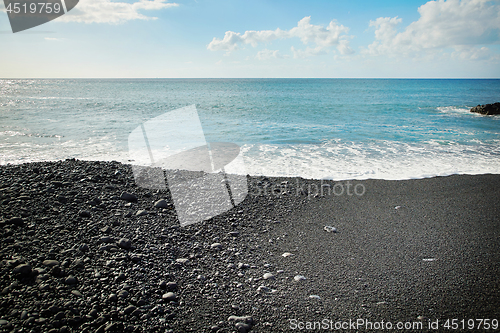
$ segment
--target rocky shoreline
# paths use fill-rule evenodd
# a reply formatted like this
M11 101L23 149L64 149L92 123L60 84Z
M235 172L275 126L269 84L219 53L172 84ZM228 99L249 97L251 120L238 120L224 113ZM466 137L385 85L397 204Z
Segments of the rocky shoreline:
M0 282L1 293L0 330L6 332L279 332L290 330L292 318L338 320L352 318L392 319L425 322L429 317L458 314L465 315L499 316L498 282L499 234L498 208L487 206L480 216L489 234L466 233L446 224L451 231L444 237L433 224L414 225L412 219L421 215L419 203L396 194L404 187L427 189L430 180L401 182L363 181L367 193L336 196L310 192L323 186L318 180L291 189L287 186L297 179L257 177L248 177L249 194L242 204L225 213L203 222L183 227L178 226L173 202L168 190L149 190L136 187L130 166L114 162L66 161L0 166L1 249ZM453 243L441 255L428 250L448 237L456 237L456 241L463 241L462 237L483 237L482 244L463 252L463 265L450 262L445 267L449 282L439 280L441 272L429 271L427 259L453 257ZM500 185L500 176L460 176L454 180L488 187L495 183ZM437 280L441 284L423 295L421 290L410 291L410 286L430 288ZM471 290L450 291L451 286L472 286L472 277L478 278ZM369 259L384 247L389 256ZM415 266L399 271L410 260ZM379 222L376 226L367 227L368 220ZM469 258L474 258L475 267L469 267ZM497 202L498 195L487 198ZM434 212L432 205L424 211ZM483 258L485 250L491 256Z

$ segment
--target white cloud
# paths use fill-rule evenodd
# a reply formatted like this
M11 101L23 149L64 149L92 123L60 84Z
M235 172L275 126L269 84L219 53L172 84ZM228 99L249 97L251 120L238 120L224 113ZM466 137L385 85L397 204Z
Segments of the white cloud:
M338 44L342 33L348 34L349 29L342 25L338 25L335 21L331 21L328 26L325 28L319 25L312 25L310 22L310 17L306 17L299 21L297 27L292 28L288 33L291 37L299 37L304 44L314 43L318 46L324 47Z
M273 50L263 49L257 53L256 58L259 60L266 60L274 58L280 59L286 57L279 53L279 50Z
M431 53L453 48L456 52L466 52L462 55L470 54L470 59L483 57L486 51L483 45L500 44L500 6L498 1L484 0L439 0L437 1L430 1L418 8L420 18L410 24L402 31L398 33L397 28L403 20L399 18L380 17L370 22L370 26L375 28L375 41L367 47L366 53L373 55L386 54L390 55L403 54L410 56L417 56L422 52Z
M151 20L158 19L155 17L151 17L138 13L142 10L157 10L179 6L175 3L167 3L166 0L141 0L133 3L119 2L115 2L108 0L85 0L79 2L79 4L67 14L58 19L58 21L67 22L100 23L111 23L116 24L123 23L130 20Z
M238 47L238 43L242 42L244 40L243 39L239 33L236 33L231 31L227 31L224 36L223 40L218 39L214 37L212 41L208 46L207 48L210 50L215 51L221 50L230 51L236 50Z
M355 52L349 45L349 41L344 39L340 39L342 40L339 40L339 44L337 45L337 49L340 53L342 55L349 55L355 53Z
M65 39L63 38L58 38L48 37L43 38L48 41L62 41Z
M227 31L223 39L219 39L214 37L207 47L210 51L219 51L221 50L229 52L237 50L240 44L249 44L255 47L260 43L267 43L279 39L284 39L299 38L304 45L316 45L313 49L309 47L302 51L295 50L305 55L311 55L325 53L327 48L331 46L337 46L342 55L352 53L350 48L347 34L349 30L346 26L340 25L335 21L331 21L327 27L319 25L314 25L310 23L311 17L305 17L298 22L297 26L289 30L282 30L278 28L275 30L247 31L243 34L231 31Z
M327 51L322 48L324 47L319 46L315 48L305 47L307 48L303 50L299 49L295 49L292 45L291 49L294 58L297 59L307 58L307 57L323 55L327 54Z
M493 53L489 48L485 47L476 47L470 48L472 47L456 46L455 51L451 53L452 58L457 58L461 60L493 60L500 61L500 55Z

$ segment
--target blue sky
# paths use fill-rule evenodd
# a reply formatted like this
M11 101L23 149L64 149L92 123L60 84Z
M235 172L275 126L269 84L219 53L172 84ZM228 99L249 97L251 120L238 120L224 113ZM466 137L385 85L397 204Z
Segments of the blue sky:
M80 0L79 4L67 14L46 24L21 32L13 34L4 7L0 4L0 41L1 49L0 78L93 78L110 77L114 78L229 77L407 77L500 78L500 2L484 0L449 0L432 1L400 0L372 1L360 0L338 1L302 1L156 0Z

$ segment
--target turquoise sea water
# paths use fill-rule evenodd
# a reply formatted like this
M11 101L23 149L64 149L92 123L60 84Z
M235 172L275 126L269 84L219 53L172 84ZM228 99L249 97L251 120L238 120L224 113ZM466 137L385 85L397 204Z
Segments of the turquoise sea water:
M245 168L235 167L231 171L238 173L299 176L310 178L355 179L377 178L386 179L403 179L455 174L500 173L500 117L472 114L468 111L472 106L500 101L500 80L302 79L133 79L127 80L0 80L0 164L71 158L129 162L127 136L140 124L172 110L195 104L207 141L233 142L240 145Z

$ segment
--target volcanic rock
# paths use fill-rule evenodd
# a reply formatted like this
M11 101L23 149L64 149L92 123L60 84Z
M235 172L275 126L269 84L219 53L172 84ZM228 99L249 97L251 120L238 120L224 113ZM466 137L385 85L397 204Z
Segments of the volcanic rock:
M475 107L471 108L470 112L479 113L485 115L496 115L500 114L500 102L499 102L492 104L478 105Z

